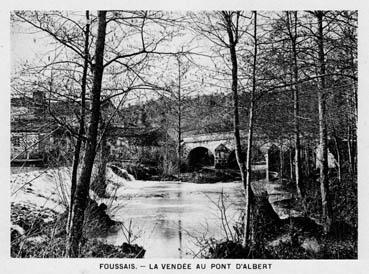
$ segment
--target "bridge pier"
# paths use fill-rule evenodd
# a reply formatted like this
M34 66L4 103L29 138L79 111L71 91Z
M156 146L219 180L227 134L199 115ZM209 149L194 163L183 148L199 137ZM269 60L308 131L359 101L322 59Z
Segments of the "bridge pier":
M230 151L224 144L220 144L219 146L215 148L215 158L214 165L216 169L228 168L228 161L230 153Z

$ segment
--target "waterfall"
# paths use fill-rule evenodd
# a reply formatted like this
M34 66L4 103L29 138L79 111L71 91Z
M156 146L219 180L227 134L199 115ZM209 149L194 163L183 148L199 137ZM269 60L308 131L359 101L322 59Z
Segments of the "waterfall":
M115 174L121 177L127 181L135 181L135 177L131 174L128 173L127 170L124 169L114 165L111 165L110 168Z

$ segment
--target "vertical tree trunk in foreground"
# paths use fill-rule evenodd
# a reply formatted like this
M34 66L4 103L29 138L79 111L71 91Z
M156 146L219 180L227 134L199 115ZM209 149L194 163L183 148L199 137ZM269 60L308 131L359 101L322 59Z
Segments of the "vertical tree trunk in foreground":
M293 11L294 17L292 25L292 18L290 21L290 12L287 12L287 24L289 32L291 42L292 50L292 56L293 78L294 83L293 88L293 93L294 115L294 124L295 146L295 153L294 157L295 157L294 161L295 165L295 178L297 193L299 197L302 197L301 190L301 158L300 137L299 114L299 89L298 82L299 78L298 74L297 51L297 11Z
M97 159L95 160L97 168L97 175L93 182L91 182L91 189L100 197L106 197L106 169L108 162L109 158L110 150L108 143L107 137L109 129L109 122L105 123L101 118L100 126L100 130L102 133L100 138L100 142L97 145Z
M326 116L326 86L325 77L326 71L325 60L324 45L323 22L323 11L316 11L315 15L317 19L318 26L317 39L319 51L319 68L321 77L320 78L320 85L318 89L318 97L319 119L319 142L321 151L320 168L320 186L321 192L322 208L324 227L326 234L330 229L332 222L332 212L330 200L329 196L328 173L328 158L327 139Z
M177 149L178 173L179 175L181 172L181 154L182 156L181 149L181 145L182 133L181 129L182 125L181 126L182 121L181 96L181 61L179 56L177 57L178 65L178 105L177 109L178 113L178 125L177 123L178 129Z
M104 50L106 31L106 11L98 11L98 25L95 54L95 63L92 92L92 108L89 128L87 136L86 151L79 180L76 187L71 217L70 230L68 234L66 254L67 257L79 257L79 245L83 230L84 214L87 205L89 194L89 189L92 169L96 153L97 142L100 113L100 96L104 65L103 64Z
M333 139L335 144L336 153L337 157L337 173L338 181L341 182L341 155L339 147L336 133L334 131L333 135Z
M252 219L250 216L250 209L253 204L253 193L251 187L251 154L253 142L254 113L254 95L256 91L256 74L257 56L258 52L257 49L258 45L257 36L257 12L253 10L254 20L254 33L253 31L254 48L252 68L252 88L250 94L249 114L248 129L247 151L246 160L246 190L247 188L246 195L246 202L248 203L247 210L248 216L247 214L248 220L248 228L250 231L250 224ZM244 239L243 244L244 248L246 245L246 239ZM245 233L245 237L250 236ZM253 226L252 229L256 229ZM251 234L254 235L254 232ZM251 240L254 241L254 239Z
M246 173L246 166L245 162L242 158L242 150L240 136L240 130L238 94L238 67L236 51L237 37L235 37L232 28L232 15L228 12L223 12L222 14L225 22L229 41L229 47L231 59L232 67L232 81L233 103L234 113L233 118L233 122L235 142L236 147L235 148L236 159L240 170L242 182L244 187L245 196L246 202L245 200L244 233L244 237L242 245L245 247L249 236L249 211L250 213L249 204L249 188L247 184Z
M236 158L240 170L242 182L244 187L245 203L243 237L242 246L246 247L250 237L250 210L252 198L252 194L250 182L251 170L251 152L253 129L253 108L254 100L253 96L255 89L255 85L256 79L255 75L256 61L256 43L255 46L253 69L253 85L251 93L249 113L249 122L248 133L247 148L246 163L242 156L242 150L240 136L239 106L238 105L238 69L236 49L236 45L238 41L237 30L234 32L232 28L233 25L232 20L232 13L223 12L223 15L229 40L229 45L232 67L232 88L233 96L234 118L233 125L234 123L234 132L236 148ZM256 38L256 26L255 24L254 34ZM255 22L256 24L256 12L254 12Z
M66 230L69 234L70 227L71 217L74 200L74 195L76 187L77 181L77 174L80 157L80 153L82 145L82 141L84 132L85 122L85 104L86 90L87 76L88 66L89 44L89 36L90 26L89 11L86 11L86 25L85 34L84 57L84 62L82 79L81 86L81 114L79 125L79 129L76 146L75 147L73 163L71 183L71 189L70 202L68 216L67 226Z

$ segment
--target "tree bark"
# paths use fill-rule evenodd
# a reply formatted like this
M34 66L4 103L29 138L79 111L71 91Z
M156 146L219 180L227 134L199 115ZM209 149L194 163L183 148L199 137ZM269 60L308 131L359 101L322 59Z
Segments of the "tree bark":
M294 174L293 157L293 148L290 148L289 151L289 161L290 171L289 169L290 175L290 179L293 180L294 178L293 174Z
M292 56L293 78L293 82L295 83L293 86L293 91L294 125L295 149L294 161L295 165L295 178L297 193L299 197L302 197L301 190L301 158L300 137L299 114L299 89L298 82L299 78L297 56L297 11L293 11L294 18L294 22L293 26L290 12L286 12L287 16L287 25L291 43L292 49ZM291 19L291 24L289 23Z
M352 175L354 174L353 167L352 155L351 144L351 135L350 122L348 119L347 134L347 143L348 155L349 167L349 171L350 175Z
M242 151L240 135L239 107L238 88L238 66L236 50L236 46L238 37L235 37L232 28L232 14L229 12L222 12L223 18L226 24L226 28L228 36L230 53L232 66L232 82L233 104L233 126L235 142L235 153L237 162L240 170L241 178L244 188L245 201L244 220L244 227L242 247L246 247L249 236L250 230L249 232L250 200L250 187L248 184L247 176L246 172L247 168L245 162L242 158Z
M106 11L98 11L98 26L96 42L94 75L93 79L92 96L92 108L86 146L86 151L79 180L76 187L71 217L70 230L68 236L66 255L68 257L79 257L79 246L82 235L84 218L84 213L88 202L91 174L96 154L96 150L100 115L100 99L102 80L104 67L103 62L106 31Z
M77 177L78 167L80 159L80 153L82 145L82 141L84 133L85 121L85 99L86 95L87 73L88 69L89 47L89 36L90 26L89 11L86 11L86 25L85 34L84 57L84 62L82 79L81 84L81 109L78 135L74 153L73 165L72 169L71 186L70 202L68 214L68 218L66 230L69 234L70 227L72 210L74 201L74 197L77 181Z
M182 134L181 130L182 124L181 126L182 121L181 96L181 62L180 57L177 57L178 65L178 110L177 108L178 114L178 125L177 123L178 128L178 132L177 149L177 154L178 168L178 172L180 175L181 163L181 144Z
M251 188L251 171L252 173L251 164L251 154L253 142L254 117L254 95L256 91L256 76L257 54L258 54L257 47L258 47L257 40L257 12L253 10L254 18L254 33L253 31L254 48L252 68L252 88L250 94L249 114L248 129L247 151L246 160L246 187L245 185L246 193L246 203L248 204L246 209L248 220L248 228L245 224L245 228L249 229L251 220L249 216L250 214L250 209L252 205L253 198L253 194ZM248 235L246 230L243 245L245 248L246 244L246 240Z
M96 167L97 165L97 175L91 185L91 189L100 197L106 197L106 169L109 158L110 153L110 149L107 141L107 137L109 130L109 122L106 123L102 120L100 120L100 132L102 132L100 142L97 146L96 150L98 151L97 156L98 157Z
M279 166L280 172L280 178L282 181L284 174L284 157L283 148L283 144L284 143L280 142L280 150L279 154L280 162L280 168Z
M341 182L341 155L338 143L336 134L334 133L333 137L335 145L336 152L337 156L337 173L339 174L337 174L339 182Z
M315 14L317 21L318 25L317 40L319 52L319 68L321 76L320 79L320 85L318 88L318 98L319 120L319 142L321 151L320 168L320 183L322 206L322 212L324 224L324 229L326 233L330 230L332 222L332 212L330 200L329 196L328 173L328 158L327 139L326 116L326 83L325 79L326 69L325 61L324 44L323 21L324 11L316 11Z

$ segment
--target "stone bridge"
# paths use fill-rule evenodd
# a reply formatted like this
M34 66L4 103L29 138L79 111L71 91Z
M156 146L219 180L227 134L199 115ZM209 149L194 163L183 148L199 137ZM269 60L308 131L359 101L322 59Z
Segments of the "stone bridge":
M217 168L235 168L237 165L235 154L235 147L234 132L221 132L219 133L211 133L194 135L183 138L182 147L182 156L189 166L195 167L198 166L214 166ZM254 163L269 165L271 156L270 155L272 151L277 151L281 146L279 142L274 142L269 140L264 136L254 135L252 157ZM247 142L247 131L240 131L241 138L241 145L243 149L243 156L245 157L246 146ZM282 150L287 151L290 145L290 140L283 140Z
M212 133L190 135L183 137L181 144L182 150L182 161L186 163L188 167L195 168L205 166L212 166L216 168L238 168L235 152L234 132L214 132ZM267 170L267 177L270 170L278 172L282 175L288 175L292 176L294 157L293 140L286 138L280 138L273 140L264 135L256 133L253 138L252 157L252 162L253 168L262 168ZM314 144L315 143L301 143L302 153L301 157L305 165L302 168L308 172L312 169L319 167L319 151ZM141 136L146 132L157 130L157 128L150 129L137 127L131 128L114 127L111 131L109 135L122 138L123 137L127 138ZM247 137L248 135L247 131L241 129L240 133L243 158L246 158ZM329 152L328 159L330 169L336 167L334 156Z
M235 153L235 141L233 132L222 132L218 133L214 133L200 134L184 137L182 143L182 159L186 162L189 167L214 166L217 168L238 168ZM254 134L252 153L252 160L253 170L261 168L265 169L267 178L269 178L269 171L279 172L280 176L287 176L292 178L293 167L294 163L294 141L286 138L278 140L271 140L265 136ZM301 142L301 159L303 163L302 170L308 174L314 169L318 169L321 164L320 158L321 152L319 146L315 146L316 142L312 143L308 141L305 143ZM247 144L247 131L240 131L241 140L241 144L243 152L243 157L245 157ZM333 154L328 149L328 167L332 169L337 167L338 163Z

